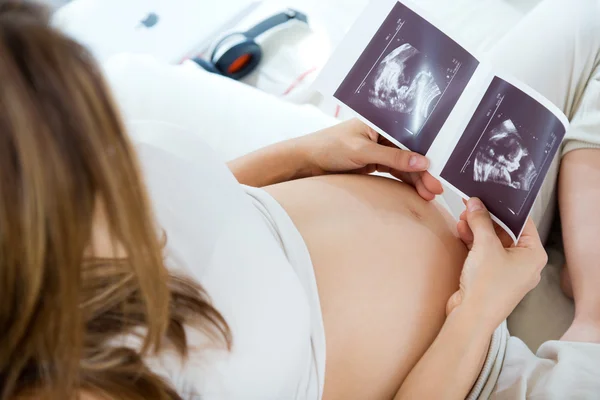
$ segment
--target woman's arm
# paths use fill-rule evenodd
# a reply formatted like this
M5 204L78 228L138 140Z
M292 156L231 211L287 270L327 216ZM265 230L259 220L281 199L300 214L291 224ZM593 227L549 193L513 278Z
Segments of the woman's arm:
M371 173L376 171L388 173L414 186L419 194L426 200L431 200L438 194L442 193L442 185L426 171L429 165L428 159L420 154L400 149L381 137L374 131L358 120L350 120L315 133L272 145L232 161L228 165L240 183L252 186L260 187L294 179L331 173Z
M436 339L406 378L394 400L415 399L465 399L480 372L491 337L495 329L512 311L527 293L535 287L539 281L541 272L547 261L547 257L534 224L529 219L518 242L514 247L504 248L507 237L505 231L498 235L487 211L479 199L471 198L467 204L467 210L462 215L457 228L460 236L470 250L462 270L459 289L449 300L447 306L447 319Z
M309 157L301 146L302 142L296 139L293 139L275 144L253 152L229 162L228 166L238 181L239 183L256 187L262 187L291 180L312 176L315 172L309 161Z
M436 339L407 377L396 396L394 400L415 399L463 399L468 395L480 372L484 362L494 328L481 322L481 317L476 309L460 306L449 315Z

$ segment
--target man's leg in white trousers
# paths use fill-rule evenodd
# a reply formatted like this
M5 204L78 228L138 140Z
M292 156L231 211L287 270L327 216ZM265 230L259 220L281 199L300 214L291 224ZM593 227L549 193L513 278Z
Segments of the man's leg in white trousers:
M553 215L556 198L556 185L560 162L560 178L558 187L565 253L575 302L575 321L563 338L567 340L600 342L600 209L600 145L600 71L599 65L600 35L600 2L596 0L544 0L521 21L518 26L499 42L489 55L494 64L522 80L545 96L565 112L571 123L561 154L554 162L531 214L542 234L546 238Z

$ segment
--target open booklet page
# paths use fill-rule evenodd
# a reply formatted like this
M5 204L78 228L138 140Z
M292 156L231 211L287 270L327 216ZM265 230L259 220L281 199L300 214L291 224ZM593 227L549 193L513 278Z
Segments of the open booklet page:
M430 172L463 198L480 197L494 218L516 241L522 230L553 159L559 148L569 122L558 108L526 85L479 60L440 28L439 24L408 0L373 0L346 36L317 80L316 87L325 95L333 95L339 102L348 107L364 121L399 147L425 154L431 161Z

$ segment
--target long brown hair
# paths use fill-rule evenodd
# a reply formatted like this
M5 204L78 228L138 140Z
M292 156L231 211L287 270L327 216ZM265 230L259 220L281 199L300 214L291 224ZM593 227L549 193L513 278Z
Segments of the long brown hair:
M0 400L8 400L33 392L37 398L71 399L86 391L108 399L180 399L172 387L149 369L143 362L143 357L160 351L165 340L185 358L187 346L184 324L194 323L229 348L231 341L229 328L200 287L189 279L169 273L164 263L160 231L155 224L133 150L96 63L83 47L48 26L48 12L31 2L0 0ZM94 216L100 206L103 210L113 242L124 250L125 258L104 259L87 256L93 231ZM116 346L110 339L133 332L134 328L142 328L143 344L139 350Z

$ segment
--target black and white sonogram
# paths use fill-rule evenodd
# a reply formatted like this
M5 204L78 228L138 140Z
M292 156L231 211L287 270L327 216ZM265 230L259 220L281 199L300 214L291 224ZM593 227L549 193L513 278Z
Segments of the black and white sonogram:
M470 197L479 197L493 214L506 224L515 236L519 235L524 225L552 161L564 137L565 129L562 123L552 112L519 89L495 76L441 173L442 177Z
M491 129L484 135L476 152L473 162L473 180L479 182L488 182L507 186L516 189L529 191L538 174L535 166L529 155L530 153L512 120L506 119Z
M379 108L410 115L412 116L411 121L413 126L404 126L411 135L418 135L424 122L431 113L434 105L442 94L440 87L436 82L432 72L427 68L420 68L419 61L422 56L421 52L407 42L396 48L380 62L373 76L372 84L369 89L368 101Z
M411 150L425 154L442 127L479 63L471 54L430 23L404 5L397 2L335 93L335 97Z

